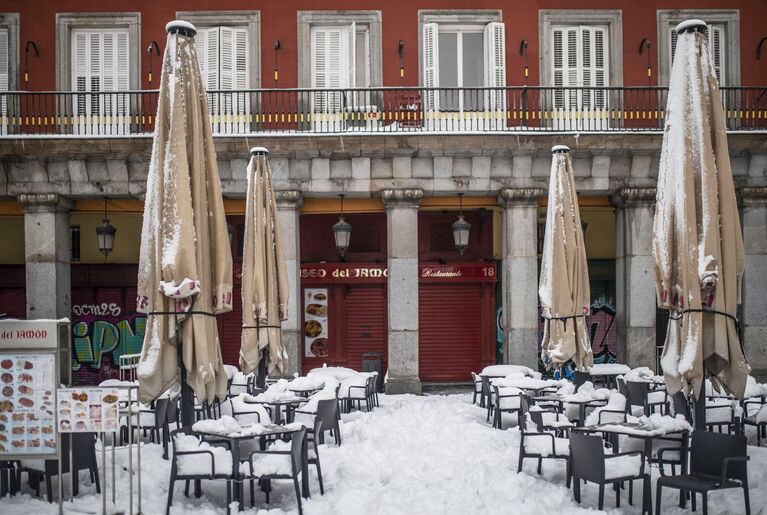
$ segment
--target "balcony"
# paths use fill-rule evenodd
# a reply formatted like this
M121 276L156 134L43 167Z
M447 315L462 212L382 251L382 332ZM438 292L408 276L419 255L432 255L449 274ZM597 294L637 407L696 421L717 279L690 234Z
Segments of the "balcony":
M602 133L661 132L664 123L667 88L644 87L594 88L509 87L505 88L379 88L357 89L263 89L208 92L213 133L218 136L264 135L328 135L494 133ZM157 90L83 93L75 92L0 92L0 138L51 137L78 137L82 138L150 136L153 132L158 98ZM767 87L728 87L721 90L728 131L767 131Z

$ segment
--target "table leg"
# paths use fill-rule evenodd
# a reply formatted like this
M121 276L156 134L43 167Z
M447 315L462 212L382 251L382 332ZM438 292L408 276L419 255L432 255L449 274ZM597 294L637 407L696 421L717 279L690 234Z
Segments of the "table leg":
M585 415L586 405L585 403L581 403L580 405L579 403L579 418L577 422L577 427L583 427L585 423Z
M240 476L240 460L239 443L237 440L233 440L232 450L231 448L233 463L233 478L234 484L232 489L233 501L238 502L239 510L243 511L243 499L244 495L243 486L243 482ZM229 509L227 506L227 513Z
M282 421L282 406L278 404L274 406L275 410L275 424L280 425Z

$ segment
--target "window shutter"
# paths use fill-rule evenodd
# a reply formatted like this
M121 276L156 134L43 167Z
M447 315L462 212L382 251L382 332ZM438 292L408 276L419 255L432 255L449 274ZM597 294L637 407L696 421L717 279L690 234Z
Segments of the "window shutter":
M675 29L675 26L672 25L669 29L670 31L670 37L669 41L670 43L669 64L668 62L669 70L669 78L670 76L670 72L672 67L673 61L675 54L678 35Z
M555 29L552 31L553 67L553 86L556 88L564 88L564 75L565 71L564 56L564 31L561 29ZM564 91L561 89L555 89L554 96L555 107L559 109L563 108L564 104Z
M347 43L348 53L347 51L348 59L349 76L346 88L347 87L353 88L357 87L356 80L356 23L352 22L347 31L345 38Z
M506 71L505 60L505 24L497 22L493 22L486 25L484 31L484 48L485 64L484 71L485 75L484 82L486 87L497 88L493 91L488 92L488 102L486 102L486 109L493 111L505 111L506 107L505 102Z
M593 29L594 43L593 54L593 86L600 89L595 90L594 107L598 109L604 109L606 106L606 96L603 88L609 87L608 58L607 30L606 27L597 27Z
M422 44L423 54L423 88L435 88L439 87L439 61L438 50L439 46L438 37L438 23L427 23L423 25L423 40ZM439 95L433 91L431 92L425 92L424 106L427 111L439 111Z
M311 61L312 71L312 76L311 87L317 89L323 89L327 87L326 65L327 47L327 40L326 29L316 27L312 29L312 46L311 51L312 57ZM317 92L313 95L314 109L315 112L324 112L326 108L325 95L321 92Z
M10 58L9 53L9 31L6 29L0 29L0 91L9 91L9 62Z
M219 45L219 90L232 90L234 85L234 33L232 28L228 27L219 27ZM221 98L223 105L222 107L223 113L228 114L232 113L232 103L231 94L222 93Z
M726 68L725 67L724 36L724 28L720 25L709 25L708 30L708 38L709 50L717 78L720 86L725 86L725 77L723 72Z

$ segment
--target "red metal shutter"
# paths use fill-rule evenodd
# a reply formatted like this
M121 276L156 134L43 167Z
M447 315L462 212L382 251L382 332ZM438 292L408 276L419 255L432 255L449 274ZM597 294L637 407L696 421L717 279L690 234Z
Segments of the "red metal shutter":
M421 381L469 381L471 377L470 372L481 370L481 341L482 327L481 284L431 284L422 282L419 286L419 372Z
M222 356L224 363L236 366L239 366L239 355L241 342L242 322L242 308L241 287L236 284L233 289L233 307L232 311L225 314L217 316L219 337L219 341L221 346Z
M344 301L345 315L345 350L347 367L357 370L362 370L362 357L365 352L380 352L383 356L383 370L386 371L387 361L387 310L386 283L369 285L351 285L346 288Z

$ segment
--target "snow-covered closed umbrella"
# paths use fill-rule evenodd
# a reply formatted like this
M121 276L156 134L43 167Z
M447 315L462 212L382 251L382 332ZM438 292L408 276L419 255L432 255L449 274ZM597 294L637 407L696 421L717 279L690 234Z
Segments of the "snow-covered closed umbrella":
M245 237L243 253L242 290L243 322L240 357L240 368L245 373L250 373L262 364L259 370L259 383L263 384L265 377L263 365L267 367L269 373L284 373L287 357L282 343L280 323L287 318L288 286L286 266L280 235L275 194L272 182L267 149L255 146L251 151L251 159L247 169L248 179L245 220Z
M539 289L539 295L544 321L544 331L542 345L542 358L548 369L559 368L569 361L573 360L578 370L593 365L593 355L585 318L589 314L590 290L585 247L572 166L568 146L560 145L552 148L552 161L546 223Z
M653 236L653 253L658 306L671 312L661 363L669 393L694 390L696 398L704 398L701 391L706 370L717 388L721 385L730 393L742 398L750 368L746 361L736 328L736 309L741 297L741 281L745 265L743 242L729 157L723 106L706 36L706 24L699 20L690 20L677 26L678 39L672 68L658 181Z
M176 21L167 24L168 35L162 68L156 124L147 182L139 264L137 310L147 314L145 336L138 371L141 401L152 401L177 382L182 382L182 416L188 416L183 404L192 402L187 383L201 401L224 397L227 379L222 360L215 315L232 309L232 261L206 94L200 74L194 43L195 27L187 22Z

